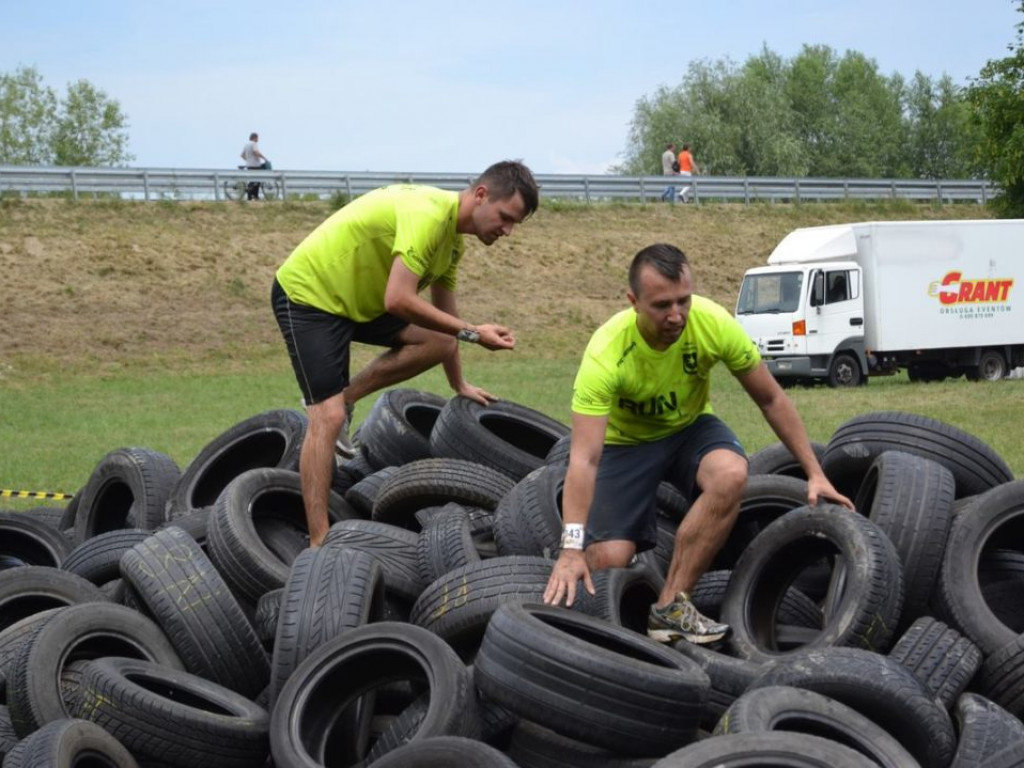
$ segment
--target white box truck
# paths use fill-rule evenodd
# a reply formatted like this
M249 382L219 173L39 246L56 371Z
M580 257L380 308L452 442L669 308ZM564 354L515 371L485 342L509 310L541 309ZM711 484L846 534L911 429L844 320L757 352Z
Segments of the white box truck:
M784 238L769 256L768 265L745 272L736 308L737 318L755 342L773 375L783 384L797 380L824 379L833 387L860 385L873 375L891 375L904 368L912 380L937 380L964 375L972 379L997 380L1024 362L1024 220L965 220L959 221L867 222L796 229Z

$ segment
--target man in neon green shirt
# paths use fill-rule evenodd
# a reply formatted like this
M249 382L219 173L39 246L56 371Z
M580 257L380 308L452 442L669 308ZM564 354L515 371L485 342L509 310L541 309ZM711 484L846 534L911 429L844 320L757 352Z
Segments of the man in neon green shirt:
M572 438L562 506L564 522L561 550L543 597L547 603L572 605L580 578L593 595L592 570L627 566L637 551L653 548L656 534L655 495L661 480L672 481L692 503L677 531L664 589L650 612L648 635L664 643L681 638L700 644L723 639L729 628L700 615L687 596L726 540L738 514L747 475L747 458L737 438L713 413L710 402L710 370L721 361L760 408L766 420L801 465L808 478L808 504L826 497L852 509L853 503L835 490L823 473L796 408L762 363L755 345L726 309L692 292L692 272L683 252L671 245L657 244L639 251L630 268L628 297L633 307L613 316L591 336L574 384Z
M517 161L503 161L490 166L471 186L458 192L417 185L395 185L368 192L336 212L303 240L278 270L272 290L272 303L308 412L309 422L300 457L300 475L311 546L320 546L328 530L327 503L336 453L355 455L348 434L353 406L363 397L441 364L455 393L486 403L496 398L463 379L457 340L477 343L490 350L514 349L515 337L509 328L494 323L471 325L459 317L456 302L457 269L465 250L463 235L470 234L489 246L537 210L538 188L529 169ZM352 340L389 348L349 380L349 348ZM418 294L429 286L430 302Z

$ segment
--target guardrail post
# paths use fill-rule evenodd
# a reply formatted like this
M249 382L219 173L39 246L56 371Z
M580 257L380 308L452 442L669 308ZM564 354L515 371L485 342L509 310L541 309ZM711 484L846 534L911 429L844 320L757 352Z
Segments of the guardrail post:
M586 201L589 205L591 201L590 197L589 178L585 176L583 180L584 184L584 195ZM641 181L641 192L642 190L642 179Z
M981 203L983 204L987 203L987 186L983 181L981 184Z
M800 180L796 178L794 185L794 198L797 203L801 203L801 189Z
M219 173L215 171L213 175L214 193L214 200L220 203L221 197L221 191L220 178Z
M70 178L73 196L73 199L77 201L78 200L78 196L76 178L75 170L73 168L70 172Z
M750 201L749 178L744 176L743 182L744 202L749 205Z
M897 199L896 184L895 179L890 182L891 194L891 199Z
M280 199L283 200L286 198L286 189L285 178L284 174L279 174L280 194Z
M942 205L943 203L943 193L941 181L936 182L936 186L939 204Z
M347 173L344 177L346 192L349 201L351 202L352 196L351 178Z
M149 175L148 171L144 171L143 174L144 201L149 202Z
M699 185L696 175L691 178L691 183L693 192L693 196L694 204L700 204L700 198Z

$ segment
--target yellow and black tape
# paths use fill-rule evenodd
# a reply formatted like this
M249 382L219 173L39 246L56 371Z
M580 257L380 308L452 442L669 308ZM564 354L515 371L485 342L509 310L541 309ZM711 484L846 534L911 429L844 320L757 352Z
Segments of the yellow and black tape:
M73 498L74 494L53 492L18 490L0 489L0 498L35 499L69 500Z

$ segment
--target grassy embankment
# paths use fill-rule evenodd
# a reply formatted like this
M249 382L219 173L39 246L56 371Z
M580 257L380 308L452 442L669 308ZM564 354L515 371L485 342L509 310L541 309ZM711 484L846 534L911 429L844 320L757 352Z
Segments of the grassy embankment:
M267 301L272 272L295 244L330 212L325 202L289 202L272 204L4 201L0 205L0 263L4 276L0 330L0 487L72 492L82 486L103 454L131 444L165 452L183 466L211 439L236 422L266 409L298 407L298 394ZM694 264L699 291L731 308L744 270L762 263L777 241L794 227L859 220L986 217L979 207L882 204L570 206L551 203L509 238L489 248L470 241L460 280L460 311L472 322L504 322L517 330L518 348L510 354L466 348L463 359L469 380L568 423L568 397L579 354L592 329L624 304L625 270L636 249L663 240L682 246ZM901 377L873 382L853 392L820 388L791 390L813 438L824 442L842 421L868 410L906 410L936 417L974 433L1001 453L1017 475L1024 474L1024 438L1017 426L1021 382L913 384ZM723 370L715 379L714 404L752 451L775 439L745 395ZM435 370L406 385L448 394L443 376ZM372 351L358 347L353 364L365 363ZM0 508L30 503L0 500ZM365 415L370 403L362 403L356 416Z

